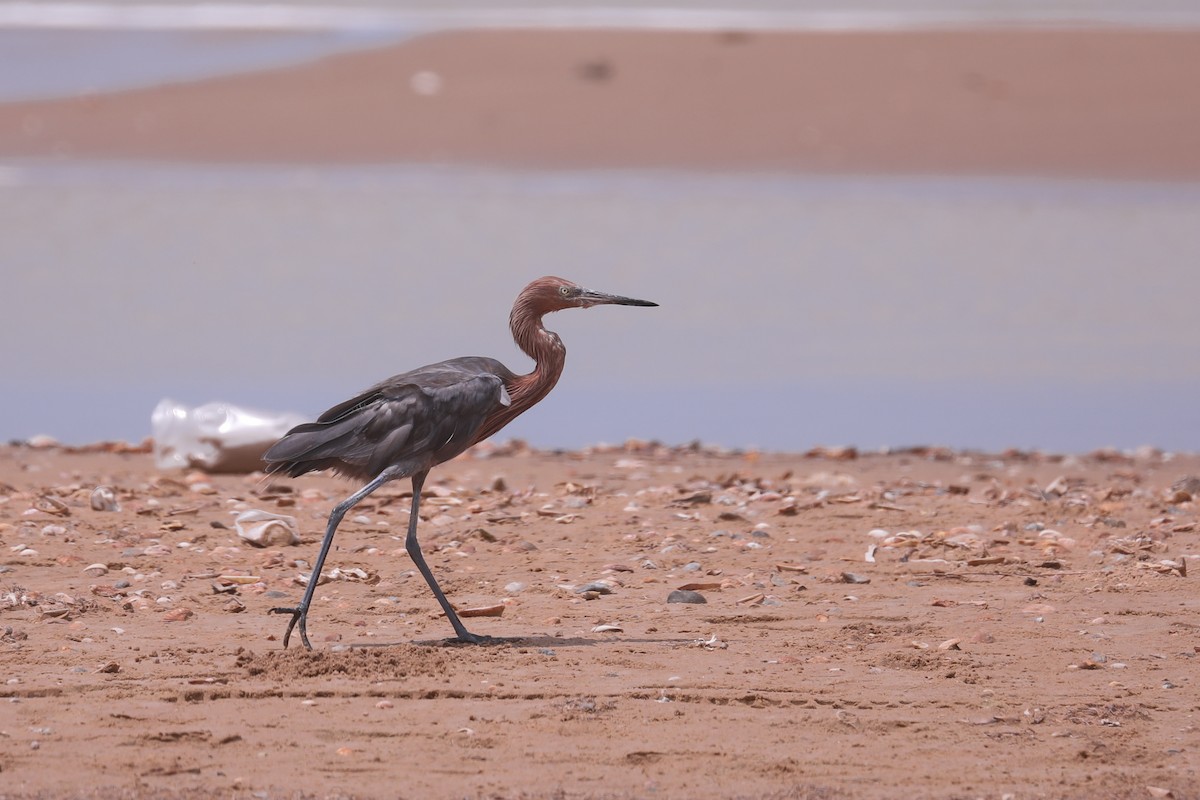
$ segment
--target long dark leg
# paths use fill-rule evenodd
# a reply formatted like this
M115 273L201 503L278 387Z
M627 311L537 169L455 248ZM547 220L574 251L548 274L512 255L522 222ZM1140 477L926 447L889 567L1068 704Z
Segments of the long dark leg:
M338 526L346 513L355 505L381 486L395 477L394 471L386 470L360 490L336 506L331 513L328 521L325 535L317 558L310 575L306 590L299 606L292 608L273 608L267 613L292 614L283 639L283 648L287 648L293 630L298 622L301 639L306 649L313 649L306 634L306 618L325 560L330 549Z
M431 589L455 630L458 640L469 643L478 644L488 641L488 637L480 636L471 633L466 629L438 584L426 562L420 548L417 537L418 515L421 491L428 471L415 474L412 478L413 494L410 518L406 542L406 550Z

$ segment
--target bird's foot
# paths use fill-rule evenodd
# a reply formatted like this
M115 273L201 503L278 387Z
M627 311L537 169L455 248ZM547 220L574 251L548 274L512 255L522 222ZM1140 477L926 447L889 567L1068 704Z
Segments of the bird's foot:
M451 646L460 645L492 645L501 643L505 640L501 638L470 633L464 629L458 633L455 637L446 639L444 643Z
M304 646L309 650L313 649L306 632L307 607L301 606L294 608L278 607L269 609L268 613L277 614L290 614L291 618L289 622L283 638L283 648L287 649L292 632L298 622L300 636Z

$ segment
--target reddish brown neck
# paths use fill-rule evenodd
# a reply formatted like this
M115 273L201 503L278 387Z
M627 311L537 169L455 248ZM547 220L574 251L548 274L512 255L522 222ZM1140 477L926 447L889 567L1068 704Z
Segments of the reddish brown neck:
M514 417L544 398L555 385L562 373L565 362L565 347L557 334L544 328L541 313L533 310L519 315L516 306L510 320L510 325L516 344L535 361L534 369L528 374L516 378L508 388L512 402L511 408Z
M490 415L477 436L477 441L488 438L542 399L553 389L562 373L565 362L565 348L559 336L554 332L546 330L542 322L543 313L524 298L518 298L510 317L510 327L515 341L524 353L531 357L536 364L530 373L517 376L505 385L511 399L511 404Z

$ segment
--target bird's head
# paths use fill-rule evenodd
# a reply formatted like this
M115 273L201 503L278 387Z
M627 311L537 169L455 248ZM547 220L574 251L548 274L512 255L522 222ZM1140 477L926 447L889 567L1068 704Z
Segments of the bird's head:
M653 302L589 290L563 278L547 276L531 282L522 292L518 300L519 305L523 299L539 313L548 313L569 308L585 308L595 305L612 304L649 307L658 306Z

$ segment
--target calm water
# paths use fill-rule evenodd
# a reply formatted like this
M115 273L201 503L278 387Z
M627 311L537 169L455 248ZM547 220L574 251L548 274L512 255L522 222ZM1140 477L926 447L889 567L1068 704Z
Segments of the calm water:
M505 330L510 300L531 277L556 273L595 288L657 300L661 309L607 308L564 312L547 319L569 346L567 370L555 393L505 432L549 447L640 437L786 450L840 442L868 447L922 443L989 448L1020 446L1072 451L1153 444L1176 450L1200 450L1194 411L1200 365L1200 186L996 179L846 178L622 172L539 173L451 169L231 169L169 165L7 163L0 168L0 247L5 303L0 330L6 349L0 439L49 433L69 441L144 437L153 405L164 396L195 403L218 399L312 414L389 374L446 357L482 353L528 369Z
M506 332L507 307L530 278L556 273L596 288L657 300L659 309L602 308L550 317L571 351L563 380L549 399L505 431L543 446L574 446L632 436L785 450L832 442L874 446L931 443L987 448L1015 446L1077 451L1101 446L1200 449L1194 414L1200 363L1200 186L997 179L857 178L584 171L548 173L423 168L221 168L172 165L0 162L0 338L6 344L0 439L49 433L71 442L146 436L152 407L164 396L196 404L215 399L313 414L383 376L448 356L484 353L528 369ZM115 1L104 3L0 3L0 100L115 89L293 63L439 28L479 25L838 28L1005 23L1199 25L1200 11L1191 0L913 1L760 0L739 5L696 0L657 10L636 2L533 1L516 10L493 0L328 3L311 0L212 5Z
M492 0L359 0L335 3L324 0L246 0L224 3L153 2L149 0L110 0L106 2L0 2L0 101L115 90L247 70L286 66L339 52L394 42L420 33L463 28L624 28L684 30L881 30L998 25L1200 27L1200 6L1193 0L856 0L847 3L827 0L682 0L657 6L636 0L531 0L515 3Z

